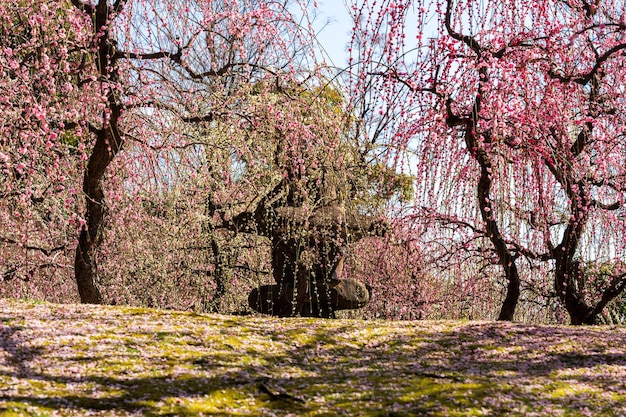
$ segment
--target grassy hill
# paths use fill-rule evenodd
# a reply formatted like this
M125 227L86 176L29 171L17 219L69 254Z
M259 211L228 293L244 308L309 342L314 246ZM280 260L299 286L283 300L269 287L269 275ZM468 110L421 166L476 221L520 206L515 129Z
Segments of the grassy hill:
M147 416L485 416L626 416L626 328L610 327L581 328L485 322L425 321L405 322L238 317L121 307L46 304L4 299L0 301L0 416L140 415Z

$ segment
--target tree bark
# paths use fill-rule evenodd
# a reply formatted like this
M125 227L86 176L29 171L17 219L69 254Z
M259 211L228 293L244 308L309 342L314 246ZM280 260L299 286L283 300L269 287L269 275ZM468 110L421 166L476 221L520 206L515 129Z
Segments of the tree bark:
M118 123L122 109L110 89L107 87L107 108L101 115L103 122L101 127L90 126L90 130L96 137L95 143L87 165L83 180L83 191L86 201L85 222L80 231L75 258L75 277L80 297L82 303L97 304L103 304L103 298L96 285L97 273L97 251L100 244L106 214L106 203L102 185L107 168L121 148L123 143L122 136L118 128ZM101 28L106 27L110 11L106 0L100 0L94 8L89 7L94 25L94 40L97 51L96 63L101 80L114 86L119 80L113 40L109 38L109 32L107 28L103 34L98 34ZM88 7L81 3L77 4L81 7Z
M487 234L497 254L499 263L503 268L507 284L506 296L499 313L498 320L505 321L512 321L519 300L521 283L516 263L516 258L510 251L496 221L491 201L492 175L493 169L491 161L487 153L478 142L475 131L474 122L474 117L470 117L466 122L465 131L465 138L466 144L474 159L478 162L481 171L477 187L477 200ZM477 98L474 114L478 114L480 102ZM485 141L490 141L487 131Z
M503 302L499 313L498 320L503 321L512 321L519 300L521 284L515 258L510 252L495 220L490 198L491 182L491 165L485 154L477 158L481 166L481 174L477 189L477 195L482 218L486 226L488 237L492 243L498 256L499 263L503 268L507 285L505 300Z
M521 284L516 264L516 258L508 248L497 224L491 202L492 172L492 164L486 149L492 142L491 131L481 132L482 143L477 136L476 129L480 114L482 99L485 95L483 89L483 84L489 80L489 75L486 65L478 69L479 75L478 89L470 115L460 116L453 113L451 105L452 99L448 97L446 104L447 118L446 122L449 127L462 126L464 130L464 137L467 149L480 166L481 172L477 187L477 194L478 204L487 234L497 254L499 263L503 267L507 284L507 292L497 320L512 321L519 300ZM478 59L487 49L472 36L463 35L453 29L451 21L453 2L448 1L446 6L445 21L446 30L451 37L462 42L475 53Z
M230 275L228 271L229 258L221 244L212 223L209 226L209 235L210 245L215 265L213 276L216 287L215 292L210 300L205 303L203 299L204 306L203 310L207 312L216 313L220 313L220 304L222 300L227 293L227 284L230 280Z
M97 136L96 142L88 163L83 182L83 191L86 201L85 223L80 232L75 259L75 277L80 297L82 303L95 304L103 304L103 298L95 283L97 276L97 261L96 254L101 241L102 231L107 213L105 197L102 186L102 182L107 168L121 147L122 141L114 134L110 134L114 127L110 126L107 130L101 130Z

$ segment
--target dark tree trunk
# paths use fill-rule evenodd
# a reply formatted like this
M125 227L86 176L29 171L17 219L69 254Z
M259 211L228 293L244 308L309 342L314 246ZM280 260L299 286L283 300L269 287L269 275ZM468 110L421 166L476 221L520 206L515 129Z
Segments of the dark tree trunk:
M477 187L477 198L482 219L484 223L487 236L490 240L498 257L498 262L503 268L507 285L506 295L499 313L498 320L505 321L512 321L519 300L521 283L516 263L516 258L509 249L504 238L501 233L497 222L494 216L494 209L491 198L492 178L493 167L488 154L477 141L473 122L474 118L469 118L465 127L465 139L468 149L472 150L472 155L479 165L481 172ZM478 114L479 103L478 98L475 107L475 114ZM489 134L485 133L485 142L490 142Z
M123 143L122 137L118 128L118 123L121 112L121 106L117 102L112 92L108 89L108 93L106 105L109 115L103 112L102 116L103 123L101 127L90 125L89 129L96 137L96 141L87 165L83 180L83 191L86 201L85 223L80 231L75 259L75 277L80 297L82 303L99 304L103 302L102 296L95 283L97 275L97 251L100 244L106 214L106 206L105 197L102 186L107 168L121 148ZM102 35L95 35L108 24L110 9L106 0L100 0L95 7L79 2L73 2L77 7L89 14L94 24L94 41L98 51L96 63L101 79L113 85L118 82L117 65L115 55L114 41L110 39L108 29Z
M494 218L489 196L489 192L491 188L490 168L490 164L485 165L481 164L481 179L478 186L478 196L482 217L485 223L488 236L493 245L498 256L499 263L503 268L507 283L506 294L499 313L498 320L503 321L512 321L519 300L521 284L518 271L516 264L516 257L511 254Z
M448 98L445 104L447 115L446 123L450 127L461 127L464 135L465 144L471 155L480 167L480 175L476 190L478 204L485 229L486 236L491 242L498 257L498 262L503 268L507 286L506 295L497 320L509 321L513 320L520 294L520 279L516 264L518 255L511 253L497 223L491 197L493 166L487 150L493 144L490 130L477 133L477 121L479 120L482 101L484 94L482 83L488 81L489 77L487 66L479 68L480 79L471 114L462 116L455 114L452 109L452 99ZM446 12L446 26L449 34L456 39L462 41L480 56L484 49L473 37L463 36L453 30L450 25L451 3L449 3Z
M598 311L593 305L586 301L583 295L586 283L583 275L584 273L581 263L575 258L584 229L591 211L592 204L587 194L584 182L578 182L575 187L565 187L570 199L570 207L572 214L565 230L562 241L552 252L555 262L555 290L559 298L569 314L572 325L592 325L597 324L598 315L604 305ZM555 175L558 179L566 177L562 171L553 168Z
M83 191L86 198L86 204L85 223L82 228L79 236L75 259L75 276L80 297L82 303L101 304L103 300L101 295L95 284L97 273L97 266L96 255L101 239L106 214L106 204L102 184L106 169L121 146L121 141L108 134L109 130L102 130L98 135L94 149L88 163L83 182Z
M230 280L230 276L228 268L229 260L229 256L225 253L224 249L220 243L219 238L216 233L215 228L210 223L209 228L209 237L211 250L213 254L213 258L215 263L215 267L213 275L216 287L215 292L209 301L205 303L203 310L212 313L220 313L220 304L227 292L227 284Z
M599 324L599 318L606 305L622 293L626 286L626 278L625 274L613 276L607 287L603 289L601 297L595 304L584 300L583 293L585 287L585 283L582 279L584 273L579 262L561 258L557 258L557 265L555 275L555 289L561 301L568 313L572 325L595 325Z
M517 271L517 269L514 264L510 271L507 271L506 278L508 283L507 286L507 292L499 313L498 320L503 321L512 321L519 300L520 292L520 280Z

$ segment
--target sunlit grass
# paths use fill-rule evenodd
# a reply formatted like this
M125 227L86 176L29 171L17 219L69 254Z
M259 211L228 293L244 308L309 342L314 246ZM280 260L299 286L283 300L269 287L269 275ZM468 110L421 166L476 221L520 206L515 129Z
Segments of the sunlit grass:
M193 416L497 416L626 416L626 328L613 327L582 328L551 326L530 326L507 323L440 321L389 322L383 321L288 319L252 316L239 317L122 307L49 304L0 299L0 416L98 415Z

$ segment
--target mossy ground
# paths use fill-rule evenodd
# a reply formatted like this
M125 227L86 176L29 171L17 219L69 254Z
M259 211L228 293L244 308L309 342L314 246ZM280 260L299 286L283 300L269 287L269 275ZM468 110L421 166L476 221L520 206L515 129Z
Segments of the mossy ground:
M237 317L121 307L49 304L0 299L0 416L96 415L101 416L141 415L146 416L509 416L626 416L626 329L613 327L583 328L523 325L507 323L438 321L400 322L345 320L283 319L264 317Z

